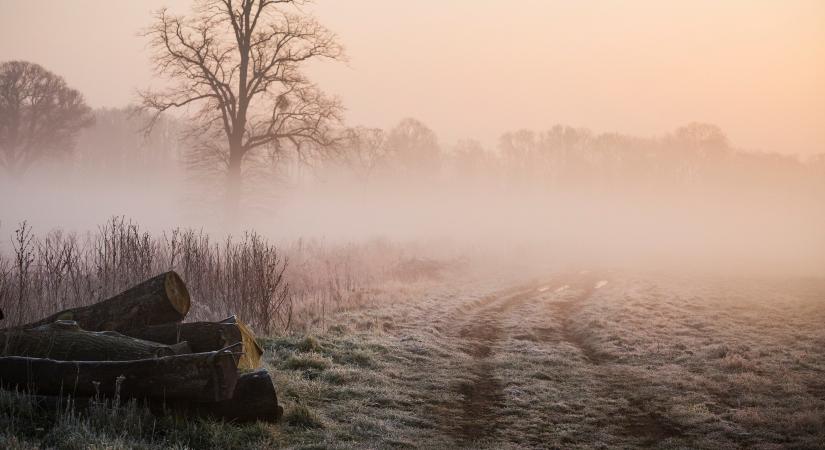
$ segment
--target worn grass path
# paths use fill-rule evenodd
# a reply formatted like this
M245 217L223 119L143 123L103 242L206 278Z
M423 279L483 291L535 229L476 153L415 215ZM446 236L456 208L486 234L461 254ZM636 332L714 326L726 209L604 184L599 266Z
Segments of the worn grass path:
M427 284L387 286L368 307L343 313L322 331L261 339L267 365L275 377L279 397L286 410L283 423L242 426L173 418L157 421L139 408L99 411L91 416L40 414L25 396L0 391L0 448L223 448L231 449L284 448L491 448L694 448L825 449L825 279L719 279L573 271L548 273L531 279L505 279L492 276L458 277Z
M816 322L825 318L825 283L818 284L784 308L798 323L789 336L779 333L760 344L753 340L772 323L759 314L744 322L735 314L742 305L724 306L718 298L750 295L727 287L712 287L688 297L685 286L612 274L579 271L554 273L522 282L447 284L394 297L393 303L347 314L326 333L310 338L296 336L271 342L271 364L283 374L279 381L287 403L298 403L316 415L304 429L299 418L282 428L278 444L295 447L370 448L667 448L774 447L819 448L825 441L825 404L817 381L825 366L825 352L817 346L825 337ZM787 345L794 340L809 359L793 363ZM734 322L740 327L737 333L730 332Z

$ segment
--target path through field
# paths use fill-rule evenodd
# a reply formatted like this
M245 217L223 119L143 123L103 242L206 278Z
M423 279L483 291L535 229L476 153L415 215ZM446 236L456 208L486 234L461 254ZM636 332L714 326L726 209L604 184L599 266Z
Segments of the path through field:
M818 381L825 372L825 334L816 324L825 317L823 282L793 288L782 306L755 298L745 310L740 303L721 304L720 297L746 298L750 291L716 285L701 291L672 280L665 283L599 272L573 271L503 285L443 285L422 297L416 292L393 303L351 313L334 333L321 336L317 352L333 364L322 373L297 373L285 383L309 396L327 424L322 431L300 433L302 443L319 439L333 447L389 446L439 448L713 447L792 443L804 449L824 442L825 404ZM795 347L788 351L787 329L764 333L777 310L794 325ZM336 371L348 374L349 382L340 382L324 375ZM281 349L283 358L310 357L290 349ZM805 351L809 359L793 363L795 352Z

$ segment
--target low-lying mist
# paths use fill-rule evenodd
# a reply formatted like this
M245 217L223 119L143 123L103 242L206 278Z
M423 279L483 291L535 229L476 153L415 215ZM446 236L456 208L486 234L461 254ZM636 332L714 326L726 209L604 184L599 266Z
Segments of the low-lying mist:
M220 236L252 230L283 244L302 238L342 244L379 238L409 246L425 256L465 255L500 263L527 262L598 267L821 275L825 272L825 158L802 160L793 157L737 151L716 126L692 124L663 137L641 138L557 126L543 132L520 131L504 134L495 150L486 149L474 141L464 141L448 149L441 149L434 134L421 123L407 119L392 131L357 129L348 145L308 162L303 158L262 159L245 173L243 202L237 217L226 218L221 198L223 175L219 172L205 174L186 169L186 149L171 137L147 142L137 135L123 134L100 140L93 128L82 136L73 159L42 166L21 177L3 176L0 232L6 249L14 226L26 219L38 234L56 228L78 232L94 229L113 216L125 216L156 234L177 227L189 227Z

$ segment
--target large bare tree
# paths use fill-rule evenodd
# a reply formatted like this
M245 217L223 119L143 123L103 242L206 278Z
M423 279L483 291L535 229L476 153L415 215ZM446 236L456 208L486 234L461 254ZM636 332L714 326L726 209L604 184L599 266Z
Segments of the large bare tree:
M73 149L76 136L81 129L93 123L93 116L81 93L67 86L63 78L47 70L38 64L22 61L0 62L0 164L12 175L22 175L37 161L47 156L67 153Z
M342 59L345 54L335 35L300 9L306 0L199 0L191 17L173 16L165 9L158 12L154 23L146 34L151 40L156 71L173 82L166 90L142 92L143 105L158 115L173 108L184 108L195 124L192 135L198 137L200 157L203 161L218 161L226 175L225 192L229 215L236 216L241 195L244 160L257 149L279 152L291 149L302 153L307 147L326 148L336 143L336 126L340 122L341 106L338 101L325 96L301 71L308 62L321 59Z

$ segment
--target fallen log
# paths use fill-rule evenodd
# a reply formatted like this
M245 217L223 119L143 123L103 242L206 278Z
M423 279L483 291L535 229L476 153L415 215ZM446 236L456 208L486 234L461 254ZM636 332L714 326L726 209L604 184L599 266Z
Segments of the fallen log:
M242 374L237 382L232 398L217 402L186 402L178 401L166 402L162 404L154 403L149 406L155 415L162 415L171 413L206 417L240 423L258 421L277 422L283 414L283 408L279 406L274 384L269 373L265 370Z
M279 420L283 413L283 409L278 403L275 387L270 375L265 369L259 371L243 374L239 379L231 399L213 403L200 404L199 410L208 416L234 422L245 422L258 421L275 422Z
M157 400L149 401L147 405L152 413L159 416L171 414L187 415L217 419L230 422L243 423L257 421L276 422L283 416L283 409L278 403L275 388L269 373L264 370L242 374L238 379L231 399L210 403L168 400ZM35 407L47 410L61 410L65 409L84 410L95 404L100 404L103 400L90 397L71 397L55 395L34 395L26 394Z
M0 386L12 389L16 388L42 395L68 395L74 397L88 397L98 395L105 397L171 399L210 402L226 400L232 397L238 377L236 355L229 351L201 353L128 361L58 361L47 359L13 356L0 358Z
M16 329L0 331L0 346L4 356L22 356L36 358L46 358L62 361L115 361L145 359L187 353L191 353L189 346L185 341L171 346L126 336L115 332L93 332L82 330L76 322L62 320L30 329Z
M261 358L263 354L263 350L258 343L252 330L243 322L233 315L228 318L221 321L221 323L236 325L241 332L243 345L243 354L239 363L240 367L248 369L256 369L261 367Z
M115 296L92 305L64 310L41 320L23 326L22 328L31 328L61 320L75 320L82 329L92 331L121 331L151 325L182 321L190 309L190 297L183 281L173 270L151 278Z
M217 323L212 322L172 323L133 329L124 332L129 336L145 340L171 345L184 341L188 342L192 352L205 352L218 350L236 344L242 344L242 355L239 362L239 369L258 369L261 365L261 358L263 351L257 343L251 330L234 316Z

